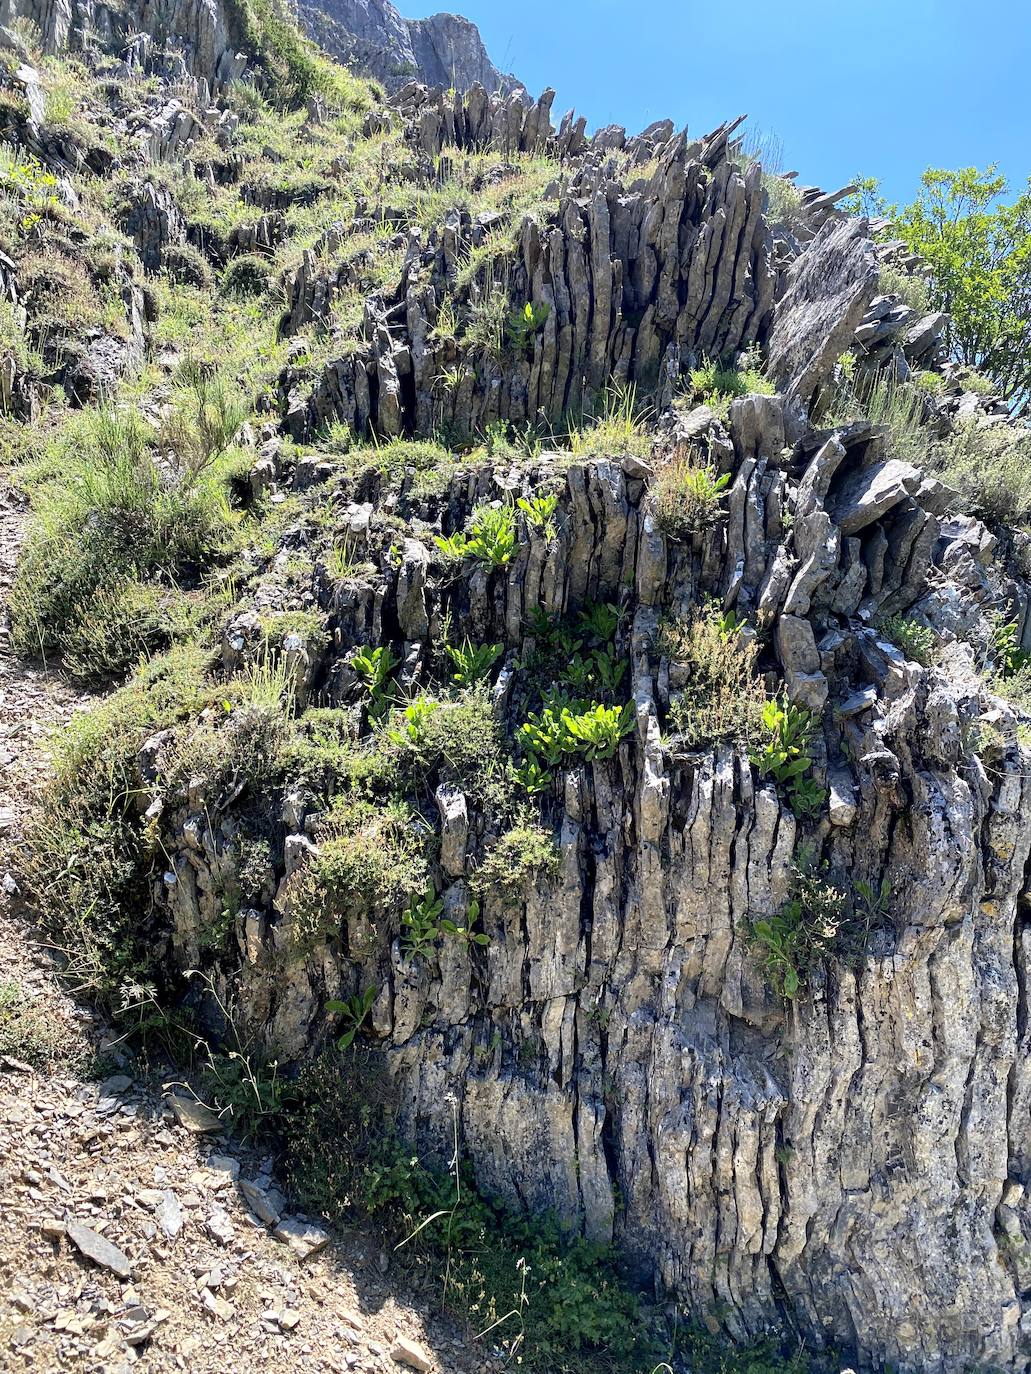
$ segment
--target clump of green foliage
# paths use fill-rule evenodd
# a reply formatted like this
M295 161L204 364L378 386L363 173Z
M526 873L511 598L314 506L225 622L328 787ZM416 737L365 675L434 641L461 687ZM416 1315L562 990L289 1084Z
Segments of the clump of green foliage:
M662 624L656 646L658 653L667 657L686 674L686 682L672 695L667 725L671 732L681 737L690 749L725 739L747 742L756 738L761 727L765 696L762 680L756 675L757 642L742 633L744 627L732 613L723 613L715 602L708 602L686 624L668 617Z
M974 167L951 170L930 168L922 174L919 194L907 206L888 205L877 194L876 181L863 182L867 205L890 221L890 233L926 263L930 307L946 313L945 339L952 358L986 375L1004 399L1020 412L1026 409L1031 386L1031 191L1026 190L1007 205L1008 183L993 164L983 172Z
M104 406L84 412L78 424L69 424L58 442L54 460L62 466L61 478L47 484L37 495L33 522L11 595L12 641L19 652L30 656L68 653L68 669L87 679L124 670L142 654L164 646L183 622L183 608L170 609L171 599L159 590L193 577L227 547L233 524L225 477L224 447L209 448L213 435L199 433L191 416L177 410L172 422L177 436L191 450L172 481L158 463L155 435L136 413Z
M54 1073L81 1066L86 1058L87 1048L84 1038L77 1035L71 1023L60 1016L43 996L31 994L16 981L0 982L0 1056L7 1056L38 1069Z
M516 526L514 510L507 506L485 506L475 509L470 520L468 533L458 532L449 536L436 536L436 543L439 550L449 559L472 558L496 568L507 566L514 556L516 548Z
M805 708L772 698L763 707L759 736L749 755L761 778L770 778L786 792L789 803L798 819L811 819L820 811L828 795L811 777L813 761L809 751L814 739L817 721L813 714Z
M939 660L941 645L937 635L930 627L912 618L896 615L886 620L880 628L882 634L910 659L926 668L931 667Z
M557 767L566 759L580 757L589 762L606 761L614 756L622 739L634 729L636 718L632 702L620 707L558 699L546 705L540 713L533 713L517 730L517 740L524 753L551 767Z
M951 438L933 449L930 456L930 466L958 495L961 508L996 523L1022 528L1031 524L1031 431L1007 425L979 426L974 422L960 426Z
M301 950L311 949L326 938L337 936L349 915L388 915L425 888L428 878L425 825L400 801L373 802L344 794L337 797L317 830L317 853L293 875L289 899L293 942Z
M690 372L690 382L693 390L704 402L718 406L722 400L732 399L752 394L774 395L775 387L763 373L761 355L755 350L744 353L737 363L710 360Z
M148 922L153 871L161 856L141 812L140 743L159 730L172 728L195 716L211 699L206 677L209 655L203 647L187 642L141 668L127 686L95 705L90 713L74 717L56 743L51 779L29 821L22 860L28 889L44 930L65 956L76 983L106 1005L116 1007L126 986L153 983L157 975Z
M926 464L933 439L932 431L924 424L926 392L908 381L900 381L891 373L845 381L838 391L825 418L826 425L837 425L860 417L887 431L892 455L918 465Z
M636 386L623 384L611 387L602 393L599 402L587 408L580 423L569 427L568 440L571 453L577 459L629 455L645 458L650 454L653 440L645 425L651 410L639 400Z
M524 896L527 885L532 881L553 876L558 870L559 852L553 833L542 825L529 811L523 811L516 818L515 823L490 846L472 880L474 888L483 900L493 896L511 904L517 902Z
M269 96L275 104L290 107L301 106L313 96L322 96L344 108L362 110L371 105L371 88L342 67L326 58L316 46L301 35L295 19L280 0L230 0L228 9L239 31L239 42L257 56L262 67Z
M697 465L685 457L668 462L659 470L652 489L656 518L660 528L667 537L674 540L686 540L710 526L723 514L723 502L731 480L730 474L720 474L708 461Z
M871 930L887 919L891 888L886 879L876 886L860 880L852 894L831 876L812 848L802 846L795 854L789 898L777 914L752 918L748 931L750 941L761 953L764 970L772 987L790 1001L808 986L815 969L831 957L849 959L862 953Z
M452 698L440 700L417 698L396 709L385 727L379 742L390 774L402 789L430 796L441 782L454 785L481 804L505 807L507 796L505 761L506 753L500 719L486 683L481 680L458 690Z

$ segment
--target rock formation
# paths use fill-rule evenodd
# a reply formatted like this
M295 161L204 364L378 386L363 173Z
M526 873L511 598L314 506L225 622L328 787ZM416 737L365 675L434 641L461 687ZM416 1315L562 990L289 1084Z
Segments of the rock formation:
M339 60L377 79L391 92L415 78L429 85L466 91L475 84L506 94L523 90L517 79L498 70L491 62L476 26L458 15L443 12L420 20L405 20L390 0L303 0L298 12L307 31L324 49Z
M247 778L233 757L254 719L232 703L194 724L217 739L216 761L183 772L183 722L140 741L138 800L154 855L152 909L140 916L170 985L199 968L270 1054L296 1065L328 1038L327 1001L376 989L367 1028L400 1088L406 1134L431 1155L448 1158L455 1100L462 1149L482 1190L616 1242L671 1294L739 1338L790 1322L811 1346L906 1370L1031 1369L1031 1066L1028 1017L1031 782L1019 710L993 693L993 613L1014 617L1016 642L1031 647L1031 600L1011 536L953 511L952 493L864 418L826 422L826 397L847 348L868 368L938 369L945 388L926 418L946 433L961 411L990 425L994 405L960 388L941 355L941 322L878 293L878 251L866 225L817 192L803 197L794 229L772 221L762 169L739 156L731 123L697 140L661 122L637 137L551 118L551 99L487 94L476 59L447 92L409 83L366 126L397 127L410 180L447 186L449 166L487 149L508 159L551 158L555 180L491 257L504 218L452 207L428 230L384 200L356 205L353 224L332 223L284 279L283 329L293 354L252 430L251 495L297 502L274 556L259 553L221 630L219 673L230 676L277 654L297 709L327 711L348 759L383 743L356 654L389 649L398 699L452 711L438 660L449 633L500 650L483 698L509 746L539 703L529 668L552 627L609 606L614 703L632 705L632 727L610 754L560 758L513 815L472 775L461 786L437 761L410 785L401 829L453 928L484 939L436 937L420 951L404 935L401 904L363 902L357 881L311 895L343 822L310 770ZM672 723L686 674L662 629L713 603L752 647L768 686L819 722L811 752L819 803L800 812L737 739L685 740ZM651 397L655 436L650 453L543 451L461 457L429 481L403 452L396 472L325 446L327 431L380 442L539 427L550 436L597 391L617 385ZM220 6L165 0L134 14L134 29L179 34L184 69L210 96L199 115L176 108L140 124L140 146L154 164L189 149L195 120L231 177L233 120L218 91L247 67ZM794 997L779 995L753 936L789 903L803 846L865 923L858 948L833 950ZM192 233L173 195L155 177L131 188L121 222L148 273ZM721 414L688 398L691 368L747 352L761 354L776 393L739 396ZM365 43L447 63L436 29L403 25L389 5L343 4L340 20ZM663 525L656 492L675 464L725 480L706 520L685 535ZM362 284L363 265L341 253L349 235L376 230L401 262L396 278L363 294L360 325L335 333L333 303ZM478 876L530 812L559 854L524 884L480 886ZM202 247L220 268L235 252L268 253L284 234L283 206L258 191L253 221ZM483 508L510 512L515 545L504 561L459 555ZM82 27L119 31L107 9L74 6L33 13L55 47ZM906 658L882 627L900 613L936 632L942 649L933 667ZM503 275L507 312L493 350L464 331L499 280L468 266L481 260ZM270 870L240 904L240 856L260 810ZM192 992L193 1010L217 1023L215 1003ZM539 495L556 498L547 519L529 509Z

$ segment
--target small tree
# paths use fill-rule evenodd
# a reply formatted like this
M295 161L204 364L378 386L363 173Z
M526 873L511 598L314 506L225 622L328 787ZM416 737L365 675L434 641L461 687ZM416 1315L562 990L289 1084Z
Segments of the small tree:
M986 375L1018 414L1027 409L1031 395L1031 186L1011 204L1002 203L1010 188L993 163L984 172L972 167L957 170L927 169L921 179L921 189L913 202L900 208L879 198L876 183L864 178L851 207L857 212L882 215L889 221L889 231L927 264L932 305L950 315L945 338L954 359Z

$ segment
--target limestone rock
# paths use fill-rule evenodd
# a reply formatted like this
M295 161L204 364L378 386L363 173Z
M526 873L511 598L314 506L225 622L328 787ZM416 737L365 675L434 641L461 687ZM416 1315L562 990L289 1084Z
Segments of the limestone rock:
M123 1280L128 1280L132 1274L132 1266L127 1256L104 1236L76 1220L69 1220L65 1227L65 1233L69 1239L81 1253L100 1267L107 1269Z

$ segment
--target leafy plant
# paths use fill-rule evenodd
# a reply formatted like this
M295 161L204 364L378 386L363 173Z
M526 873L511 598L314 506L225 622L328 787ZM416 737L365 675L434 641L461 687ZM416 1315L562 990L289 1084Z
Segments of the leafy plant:
M481 946L487 946L491 941L486 934L473 932L471 928L479 917L480 909L478 901L471 901L467 909L465 924L461 926L443 916L444 902L437 894L433 885L429 883L421 897L413 897L408 910L402 917L402 942L409 957L431 958L440 939L450 937Z
M627 703L621 708L597 704L579 713L574 713L568 710L563 711L561 719L572 749L590 762L606 760L614 756L620 740L632 731L636 722L636 714L632 703Z
M371 647L367 646L359 649L352 658L351 667L368 693L370 700L370 710L375 714L380 713L388 702L388 687L391 675L400 662L388 646Z
M374 986L370 986L362 993L357 994L346 1000L330 1000L325 1007L329 1013L340 1016L344 1024L344 1030L337 1040L337 1050L344 1051L350 1047L369 1014L378 996L378 991Z
M389 728L386 736L396 744L405 744L419 749L428 743L428 728L431 720L439 708L439 703L420 696L408 702L401 715L401 728Z
M552 776L540 763L537 758L531 756L517 765L513 764L510 769L513 781L531 796L540 795L550 790L552 785Z
M656 519L660 528L669 538L677 540L687 539L713 522L721 513L721 504L731 480L730 474L719 474L715 467L708 463L697 466L684 458L667 463L659 470L653 488Z
M547 705L541 713L534 715L517 730L517 738L523 751L555 767L567 756L580 756L591 762L607 760L614 756L620 740L632 731L637 720L632 702L620 707L574 702Z
M764 706L761 720L763 736L750 754L751 761L757 768L761 778L771 778L787 791L789 801L799 818L812 817L826 799L826 792L804 776L812 769L813 761L807 752L813 739L815 721L811 712L788 702L771 699Z
M435 541L439 549L449 558L474 558L491 566L504 567L510 562L516 550L515 514L510 507L481 506L472 515L468 534L459 532L449 536L437 536Z
M552 875L558 870L559 854L552 832L544 827L526 808L518 814L514 824L491 845L471 881L480 898L495 897L506 903L517 903L524 894L527 884L538 877Z
M557 531L553 519L558 503L558 496L554 493L542 493L528 499L521 497L517 499L517 506L525 515L530 525L541 532L549 542L555 538Z
M794 999L807 982L813 970L825 957L838 951L841 940L850 929L852 914L845 891L826 876L826 864L820 864L811 848L801 848L795 856L790 897L777 914L753 918L750 924L749 938L762 951L765 974L777 991L788 1000Z
M1022 412L1027 406L1031 385L1031 193L1026 190L1008 205L1003 200L1009 191L1006 180L993 164L983 172L973 167L956 170L929 168L921 177L921 188L913 202L901 208L880 204L878 208L891 220L891 232L927 265L927 286L933 308L946 313L945 342L953 358L988 375L1004 398Z
M940 654L940 642L934 631L928 626L912 618L897 615L889 618L881 625L881 633L910 659L926 668L933 666L937 661Z
M473 646L467 637L462 646L445 645L445 649L455 668L452 678L453 682L460 687L467 687L485 677L503 652L502 644Z
M521 310L514 310L508 315L507 332L509 341L514 351L519 354L526 353L534 336L543 328L550 314L550 307L545 303L538 305L528 301Z

